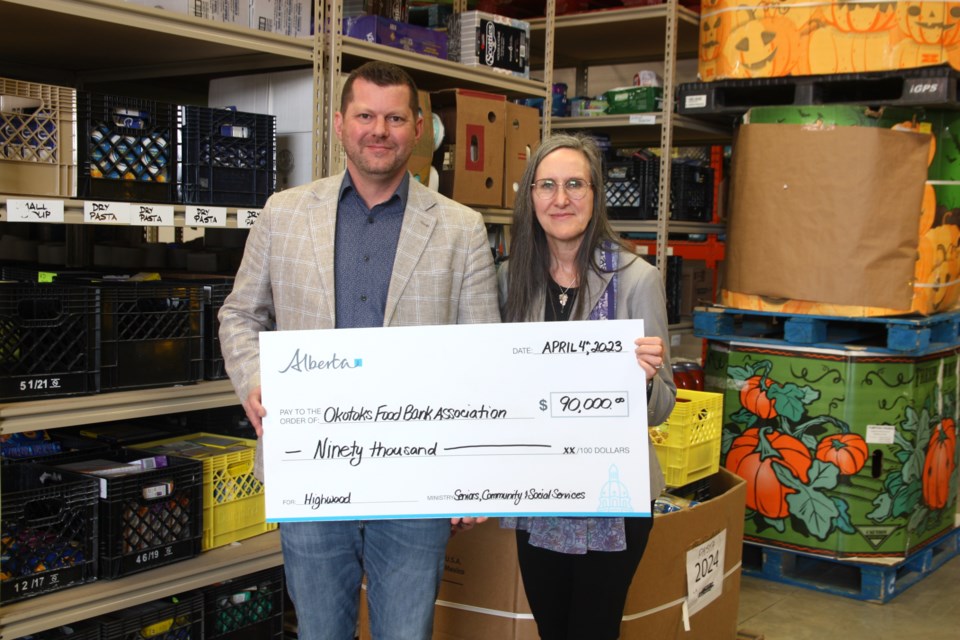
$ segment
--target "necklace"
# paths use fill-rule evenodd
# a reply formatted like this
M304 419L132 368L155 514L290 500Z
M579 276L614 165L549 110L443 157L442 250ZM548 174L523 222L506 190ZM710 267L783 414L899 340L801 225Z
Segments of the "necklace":
M553 315L556 320L565 320L569 318L572 311L573 305L579 290L574 286L562 287L551 277L548 285L547 298L547 304Z
M568 295L569 290L576 287L577 283L577 278L574 278L572 284L566 287L561 286L556 278L551 275L551 278L559 291L558 296L558 300L560 304L561 310L565 309L566 304L570 299L570 295ZM558 275L562 273L566 275L558 266Z

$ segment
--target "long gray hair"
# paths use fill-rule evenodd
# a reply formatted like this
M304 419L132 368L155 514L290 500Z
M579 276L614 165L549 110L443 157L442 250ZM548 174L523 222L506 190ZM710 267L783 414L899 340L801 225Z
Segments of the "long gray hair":
M582 317L587 296L583 290L589 269L599 273L605 269L596 260L597 250L603 247L614 249L624 246L611 227L607 215L602 156L597 144L591 137L577 133L573 134L554 134L543 140L532 156L522 177L514 208L513 235L510 248L508 279L508 292L503 319L508 322L525 321L534 311L532 307L547 288L550 277L550 256L545 231L537 219L533 202L532 185L539 165L550 154L560 149L571 149L582 153L589 165L589 180L592 186L593 214L583 234L576 258L576 267L581 293L577 296L572 318Z

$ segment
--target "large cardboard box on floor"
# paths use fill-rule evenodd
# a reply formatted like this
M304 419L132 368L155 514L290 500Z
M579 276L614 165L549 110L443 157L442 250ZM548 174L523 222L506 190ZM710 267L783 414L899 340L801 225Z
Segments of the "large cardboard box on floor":
M887 0L867 3L824 0L788 0L777 2L775 10L740 0L720 0L702 5L698 72L702 81L710 81L728 78L762 78L794 75L858 73L948 64L960 69L960 23L955 2Z
M621 630L621 640L733 640L736 635L738 613L745 491L745 482L736 475L722 469L708 479L714 498L689 509L656 517L649 543L628 595ZM535 640L539 637L527 603L517 562L515 532L499 528L498 520L493 519L452 538L447 549L444 578L436 606L433 640ZM687 586L687 552L710 540L725 530L722 591L716 599L688 618L689 632L683 627ZM361 639L370 639L369 626L364 607L361 613Z
M748 479L744 537L750 541L838 559L903 559L954 527L960 472L955 464L958 416L960 363L957 347L913 357L854 348L845 350L780 346L766 342L710 341L705 364L705 388L724 394L722 464Z
M443 143L434 155L434 166L438 168L441 193L465 205L500 207L503 200L506 101L505 96L464 89L452 89L432 93L431 98L432 111L439 115L445 132Z
M540 140L540 116L536 108L506 102L504 178L503 207L508 208L513 208L517 194L521 186L519 182L526 168L532 153L538 147Z

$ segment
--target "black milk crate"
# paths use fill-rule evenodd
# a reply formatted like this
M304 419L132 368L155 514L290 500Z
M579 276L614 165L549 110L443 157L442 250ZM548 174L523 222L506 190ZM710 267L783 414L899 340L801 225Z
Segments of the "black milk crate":
M88 620L78 623L72 623L25 636L20 640L100 640L100 624L95 620Z
M99 617L101 640L142 640L146 637L150 640L203 640L203 595L199 590L134 606Z
M651 188L655 194L658 187L658 165L641 158L618 158L605 160L604 164L606 201L608 215L611 219L642 220L655 219L657 214L655 198L650 198Z
M194 383L203 380L203 290L200 284L153 282L102 283L101 290L101 391L108 391Z
M680 315L683 258L680 256L667 256L666 261L667 276L665 286L665 298L668 324L676 324L680 322ZM643 256L650 264L655 265L656 260L656 256L651 254Z
M633 158L609 159L604 162L606 196L608 213L610 219L652 220L657 218L659 203L659 158ZM713 169L702 165L674 159L671 169L671 188L670 219L677 220L707 222L713 218Z
M110 447L107 443L57 430L51 432L43 431L17 433L0 436L0 458L3 464L12 464L38 462L43 464L54 465L88 458L90 454L102 454L110 451Z
M241 207L262 207L276 188L276 116L202 107L187 106L182 108L181 152L181 193L183 202L190 204L225 205Z
M90 477L33 464L8 464L0 469L2 489L2 532L0 538L0 572L3 576L0 597L5 604L42 594L93 581L97 578L98 546L98 482Z
M98 288L52 284L0 283L0 402L97 393L100 389L100 300Z
M204 588L205 638L231 640L270 640L283 638L284 589L284 575L282 566L278 566Z
M80 91L78 95L78 163L80 167L78 197L150 203L176 203L177 187L176 183L178 110L177 105L159 101Z
M710 222L713 216L714 175L713 168L693 163L674 161L671 170L671 219L681 221Z
M227 375L220 343L219 333L220 323L218 317L218 313L226 298L233 289L233 279L220 282L209 282L204 284L205 300L205 313L204 338L205 358L204 377L208 380L227 379Z
M73 462L63 467L99 480L99 518L101 525L99 551L99 578L104 579L117 578L197 556L201 550L203 525L202 514L203 467L201 462L172 456L152 456L144 452L125 449L100 456L92 456L82 462ZM110 476L105 466L116 466L141 459L161 459L165 465L126 475Z

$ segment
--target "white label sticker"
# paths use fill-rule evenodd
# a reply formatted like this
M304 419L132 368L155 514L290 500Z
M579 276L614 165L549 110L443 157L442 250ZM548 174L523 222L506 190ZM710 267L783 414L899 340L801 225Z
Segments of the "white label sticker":
M227 207L208 206L187 206L186 211L185 226L218 227L226 227Z
M239 209L237 212L237 228L251 228L257 221L261 212L261 209Z
M687 601L689 614L693 615L721 595L723 586L725 559L726 529L706 542L692 549L688 550L686 559L687 569Z
M64 204L62 200L13 199L9 198L6 205L7 209L7 222L31 222L64 223Z
M656 115L652 114L642 114L640 115L630 115L628 119L630 124L645 125L649 125L656 124Z
M707 98L706 94L698 94L696 95L690 95L685 97L684 104L685 108L690 109L694 109L705 108L707 105Z
M138 204L131 204L130 224L143 226L170 227L175 226L174 207L172 205Z
M131 207L130 203L118 202L84 201L84 223L97 224L129 224Z
M896 429L896 425L867 425L865 439L868 444L894 444L895 440Z

